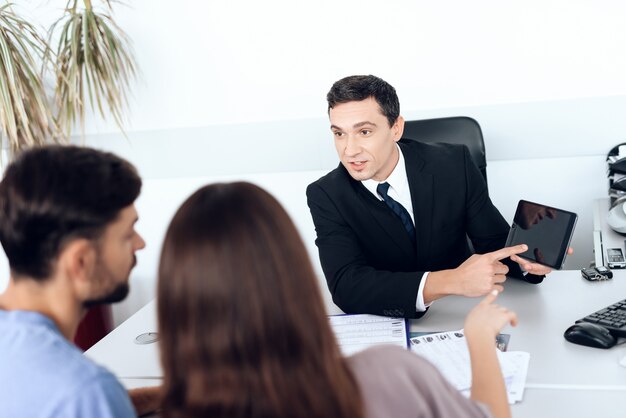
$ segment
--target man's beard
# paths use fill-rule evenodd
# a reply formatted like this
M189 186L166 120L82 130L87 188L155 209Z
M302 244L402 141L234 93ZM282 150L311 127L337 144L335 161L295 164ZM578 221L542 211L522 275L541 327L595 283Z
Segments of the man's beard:
M111 291L105 295L84 301L83 306L87 309L94 306L104 304L110 304L120 302L126 298L130 289L128 281L119 284ZM99 261L96 270L100 272L102 276L99 280L105 280L114 276L107 267ZM136 265L136 257L133 255L133 263L131 269Z
M97 305L106 304L110 304L119 302L125 299L129 292L129 283L121 283L114 289L108 294L101 297L84 301L83 305L86 309Z

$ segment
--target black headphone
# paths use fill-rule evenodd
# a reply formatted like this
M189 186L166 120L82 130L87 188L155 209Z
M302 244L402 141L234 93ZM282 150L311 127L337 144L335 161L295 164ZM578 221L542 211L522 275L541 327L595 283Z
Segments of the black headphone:
M607 222L612 229L621 234L626 234L626 214L625 210L626 198L626 157L619 158L620 153L619 150L621 146L626 146L626 143L620 143L612 148L607 155L606 160L608 165L607 170L607 176L609 180L609 186L610 206L609 213L607 217Z

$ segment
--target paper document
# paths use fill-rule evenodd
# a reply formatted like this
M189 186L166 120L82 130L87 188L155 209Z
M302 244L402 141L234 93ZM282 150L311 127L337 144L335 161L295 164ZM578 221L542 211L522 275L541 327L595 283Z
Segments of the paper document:
M355 315L337 315L329 316L329 320L336 337L341 350L344 355L348 356L372 346L383 344L390 344L402 347L407 349L407 324L405 319L401 318L394 318L363 314Z
M444 332L416 337L410 339L411 351L422 356L434 364L446 379L458 390L469 396L469 392L471 385L471 370L469 352L463 330ZM528 352L502 352L496 349L507 390L509 403L512 404L522 400L530 356Z
M506 384L509 403L511 404L522 401L530 358L530 353L520 351L503 353L498 351L498 356L503 372L504 379Z

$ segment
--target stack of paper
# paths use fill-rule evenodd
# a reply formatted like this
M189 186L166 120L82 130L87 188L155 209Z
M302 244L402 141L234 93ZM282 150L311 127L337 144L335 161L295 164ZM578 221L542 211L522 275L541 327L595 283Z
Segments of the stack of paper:
M511 352L503 352L497 351L505 382L507 389L508 399L510 404L522 401L530 357L530 353L521 351Z
M397 345L406 349L407 347L407 324L405 319L401 318L394 318L363 314L355 315L337 315L329 317L330 323L342 352L346 357L357 352L376 345L385 344Z
M442 374L455 388L469 396L469 391L471 387L471 371L469 354L463 330L432 334L411 338L411 350L427 359L437 367ZM522 400L530 356L527 352L498 352L498 357L507 389L509 403L512 404Z

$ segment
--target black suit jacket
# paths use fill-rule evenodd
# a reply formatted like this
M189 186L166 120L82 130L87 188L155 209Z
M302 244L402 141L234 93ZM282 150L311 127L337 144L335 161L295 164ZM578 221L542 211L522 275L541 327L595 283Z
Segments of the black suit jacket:
M414 212L416 239L415 246L411 241L399 218L359 182L353 179L342 165L307 187L307 198L317 233L317 243L322 267L335 303L346 313L368 313L391 316L420 317L423 313L417 312L415 307L418 289L424 272L456 268L472 254L467 242L469 236L476 253L490 252L503 247L510 227L489 199L485 181L469 154L468 147L448 144L428 144L402 139L399 144L404 157ZM510 275L524 278L518 265L509 261ZM542 277L527 275L527 280L536 283L541 281Z

